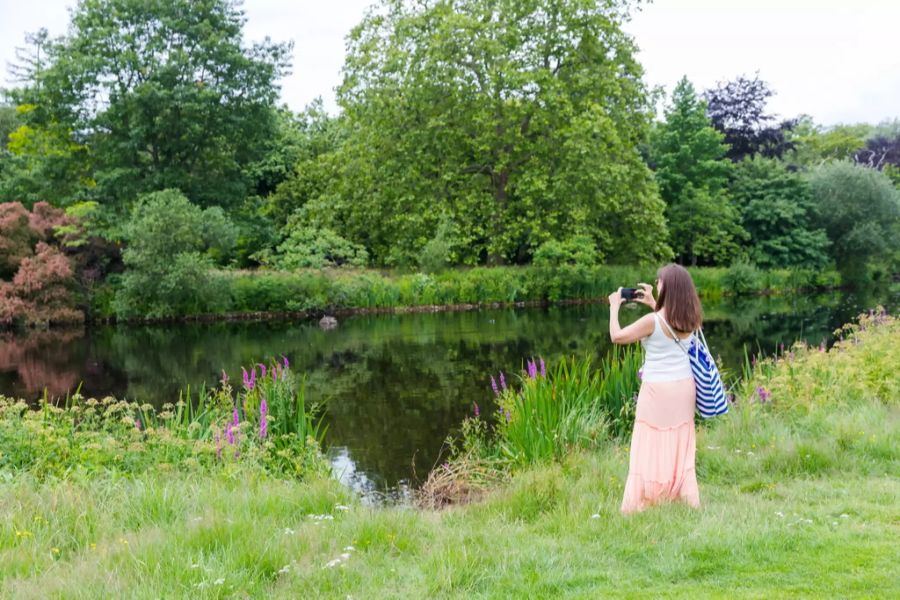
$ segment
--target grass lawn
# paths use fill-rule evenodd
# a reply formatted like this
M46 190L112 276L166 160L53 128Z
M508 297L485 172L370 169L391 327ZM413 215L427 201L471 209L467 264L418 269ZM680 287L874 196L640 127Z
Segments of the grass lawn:
M900 597L900 404L897 366L900 362L900 326L893 319L887 325L849 334L845 343L826 353L811 348L758 367L730 415L699 428L697 465L702 507L664 505L624 518L618 510L628 463L626 444L610 442L599 449L575 451L559 462L526 468L479 502L436 512L405 508L372 508L359 505L338 483L320 478L298 482L274 478L251 465L236 463L214 469L175 466L126 477L109 472L75 471L62 478L36 479L28 473L0 471L0 598L516 598L681 597L685 598ZM747 397L764 386L772 401L756 404Z

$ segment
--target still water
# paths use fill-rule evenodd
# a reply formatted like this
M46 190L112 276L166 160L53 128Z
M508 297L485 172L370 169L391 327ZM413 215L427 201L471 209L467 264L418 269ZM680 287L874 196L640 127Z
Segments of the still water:
M215 385L223 369L239 379L240 367L285 354L295 371L308 373L308 399L326 402L327 442L336 474L349 485L372 498L384 493L401 497L424 478L441 456L442 442L472 410L473 402L490 405L489 376L501 370L508 374L519 372L526 358L541 356L548 360L567 355L605 355L610 347L606 304L448 313L427 313L345 317L334 330L323 331L315 322L230 322L157 326L100 326L77 330L0 335L0 394L33 400L46 390L51 397L63 396L81 385L82 395L100 397L108 395L158 404L175 400L185 386ZM900 293L870 290L861 295L838 292L807 296L759 297L705 303L707 341L725 369L739 369L746 348L753 352L771 353L779 344L803 339L812 344L829 342L834 329L880 303L893 313L900 305ZM631 322L647 310L633 305L622 310L623 323Z

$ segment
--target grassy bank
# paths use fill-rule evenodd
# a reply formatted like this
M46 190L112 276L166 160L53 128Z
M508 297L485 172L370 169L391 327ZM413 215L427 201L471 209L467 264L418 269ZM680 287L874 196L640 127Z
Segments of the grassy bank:
M600 440L592 450L575 450L555 459L512 469L509 480L477 502L437 512L398 508L376 509L358 505L339 484L324 478L286 479L252 461L234 461L184 473L181 466L123 474L110 468L37 476L28 469L0 471L0 595L19 598L176 597L213 598L248 597L320 598L625 597L891 597L900 594L896 579L900 443L900 382L895 367L900 359L900 323L891 317L873 316L844 331L842 340L831 351L796 346L775 360L760 361L737 391L737 402L728 417L704 424L698 431L698 470L702 507L698 510L668 504L624 519L618 512L628 462L626 442Z
M190 290L176 289L169 300L143 305L138 302L125 306L118 316L135 320L205 316L213 318L261 315L404 309L435 306L454 307L523 303L545 303L604 299L613 290L655 280L656 267L563 265L556 267L486 267L450 270L433 274L344 269L303 270L290 272L270 271L219 271L199 282ZM738 264L734 269L702 267L690 269L703 298L752 293L781 293L806 289L834 288L841 284L837 272L773 270L763 271ZM95 290L92 303L92 314L95 319L113 318L114 285Z

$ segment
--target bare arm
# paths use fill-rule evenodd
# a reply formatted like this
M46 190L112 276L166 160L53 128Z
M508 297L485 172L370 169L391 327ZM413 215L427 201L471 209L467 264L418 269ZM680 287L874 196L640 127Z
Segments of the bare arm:
M655 326L654 319L652 314L648 314L642 317L627 327L622 328L619 323L619 309L622 301L620 292L621 288L609 296L610 304L610 338L613 343L618 344L630 344L652 334Z

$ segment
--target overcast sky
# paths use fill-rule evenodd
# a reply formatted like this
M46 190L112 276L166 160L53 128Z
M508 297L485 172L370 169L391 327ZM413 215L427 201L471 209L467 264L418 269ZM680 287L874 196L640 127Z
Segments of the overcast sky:
M770 102L771 110L786 118L807 112L822 124L865 121L870 123L900 116L900 0L658 0L645 6L625 28L636 38L649 85L662 85L668 90L685 74L701 89L738 75L759 73L778 93ZM294 40L293 74L282 82L282 99L297 111L319 95L334 110L334 88L339 82L344 53L344 36L360 19L371 0L245 0L248 22L245 33L248 40L259 40L267 35L276 40ZM14 47L23 43L25 32L47 27L52 35L65 33L68 18L67 7L74 6L74 0L0 0L0 64L14 59Z

